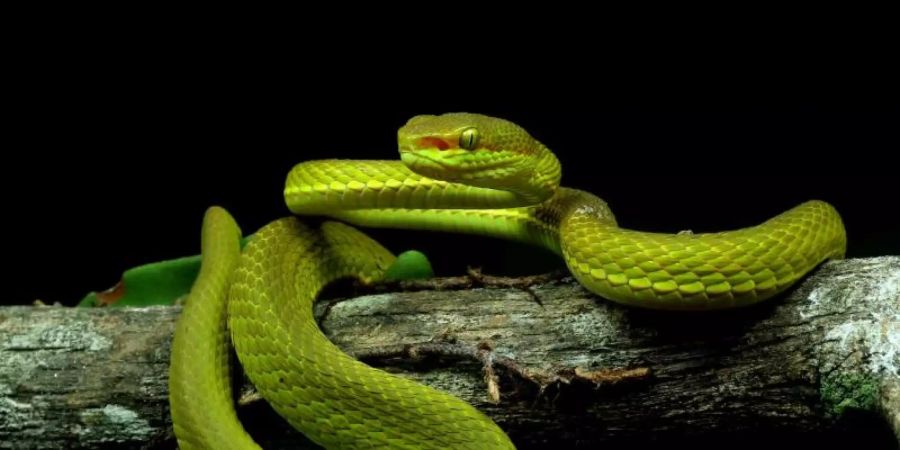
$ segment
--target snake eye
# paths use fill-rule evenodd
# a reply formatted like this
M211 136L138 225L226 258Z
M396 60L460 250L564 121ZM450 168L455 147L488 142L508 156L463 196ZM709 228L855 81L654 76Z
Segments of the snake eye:
M461 134L460 133L459 146L460 148L468 150L474 150L478 144L479 140L479 134L477 128L471 127L463 130Z

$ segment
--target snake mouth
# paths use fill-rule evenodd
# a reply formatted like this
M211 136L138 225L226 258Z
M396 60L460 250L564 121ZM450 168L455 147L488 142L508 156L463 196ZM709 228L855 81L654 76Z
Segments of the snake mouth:
M451 135L433 134L427 134L423 135L398 135L399 147L401 153L408 152L437 151L459 150L458 141L456 137Z
M417 143L418 148L424 149L433 148L441 151L450 149L452 147L450 143L444 139L437 137L424 137L419 139Z

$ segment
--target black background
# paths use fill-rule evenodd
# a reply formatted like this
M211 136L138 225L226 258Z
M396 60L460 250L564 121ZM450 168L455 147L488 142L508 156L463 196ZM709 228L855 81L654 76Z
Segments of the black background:
M199 90L173 83L136 85L87 83L84 90L63 89L40 98L18 119L23 140L8 150L19 160L7 159L5 180L9 262L6 303L25 303L36 299L71 304L91 290L102 290L114 284L123 270L139 264L197 253L201 214L212 204L228 207L247 233L288 212L282 201L283 179L294 163L322 158L396 159L395 132L413 114L470 111L505 117L522 125L557 153L564 167L563 184L593 192L608 201L622 226L651 231L714 231L753 225L811 198L832 202L843 215L849 234L849 256L900 254L900 222L896 215L896 169L888 160L898 147L896 110L809 104L708 103L702 104L617 102L603 107L591 99L568 98L544 104L513 104L483 96L477 101L398 97L278 97L267 91L226 96L227 84ZM371 233L397 252L411 247L427 252L440 275L458 274L468 266L480 266L490 273L521 274L562 267L558 259L542 251L482 238L433 233L376 230Z
M622 226L652 231L713 231L756 224L811 197L831 201L844 217L849 235L849 256L900 254L900 220L897 216L898 107L891 101L896 85L892 71L870 66L873 61L889 63L888 52L863 55L880 38L854 45L846 33L837 33L835 43L823 42L824 33L808 33L799 45L778 41L789 54L776 59L754 29L746 47L711 48L719 38L704 34L697 45L659 39L637 52L623 45L641 30L599 39L564 65L552 55L567 46L524 45L522 56L508 53L510 46L438 46L418 32L367 56L363 38L350 44L357 52L320 45L329 38L316 31L305 37L290 35L304 26L291 14L285 36L255 35L233 21L220 22L225 31L188 38L163 21L130 34L131 20L114 21L122 30L110 30L73 19L74 28L33 26L12 38L5 58L3 194L4 258L2 303L28 303L36 299L72 304L89 291L110 287L128 267L197 252L202 211L214 203L229 208L247 232L288 213L280 196L286 172L298 161L320 158L395 158L394 133L412 114L468 111L503 116L524 126L556 152L564 166L564 184L591 191L609 201ZM440 274L457 274L470 264L495 273L528 273L559 265L559 260L544 252L482 238L426 233L371 231L392 249L425 249ZM873 438L888 447L892 438L882 424L869 421L857 433L838 441L830 435L798 436L809 447L841 448ZM784 441L778 434L750 432L720 438L728 448L750 448ZM821 66L805 59L817 47L824 53ZM413 41L433 48L409 48Z

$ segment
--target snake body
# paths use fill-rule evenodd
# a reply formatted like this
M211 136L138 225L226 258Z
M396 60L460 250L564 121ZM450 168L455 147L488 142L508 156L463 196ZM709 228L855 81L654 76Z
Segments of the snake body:
M456 397L364 365L342 352L323 335L314 320L312 306L319 292L334 279L353 277L369 283L378 280L395 259L390 252L351 225L482 234L540 245L560 255L576 279L587 289L607 299L632 306L659 309L717 309L748 305L773 297L828 258L843 258L847 237L839 214L827 202L809 201L756 226L722 233L678 234L649 233L619 228L606 202L589 193L559 186L561 171L557 157L519 126L498 118L462 113L415 117L397 132L401 161L310 160L294 167L287 178L284 199L294 214L325 216L340 220L322 222L292 217L276 220L258 231L241 252L239 227L224 209L212 207L203 219L203 265L179 321L173 346L170 379L170 400L176 436L182 448L258 448L238 422L232 403L228 370L228 332L242 366L260 393L289 423L326 448L473 449L515 448L504 432L482 413Z

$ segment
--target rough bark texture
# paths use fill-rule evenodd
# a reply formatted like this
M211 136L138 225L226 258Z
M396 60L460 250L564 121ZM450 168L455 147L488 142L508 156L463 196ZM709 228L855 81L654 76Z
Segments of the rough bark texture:
M420 284L417 291L380 293L318 305L323 329L339 347L367 361L457 395L482 409L506 429L520 448L589 448L651 442L667 445L686 436L720 436L720 442L768 442L765 437L785 433L829 439L832 431L860 425L870 448L891 448L900 434L900 257L885 257L828 263L788 295L756 307L736 311L701 314L641 311L620 307L593 296L570 279L552 280L453 279ZM178 308L116 309L75 309L52 307L0 307L0 448L169 448L173 446L167 399L167 362ZM251 432L272 448L295 446L297 437L263 402L241 407ZM494 404L489 391L500 397Z

